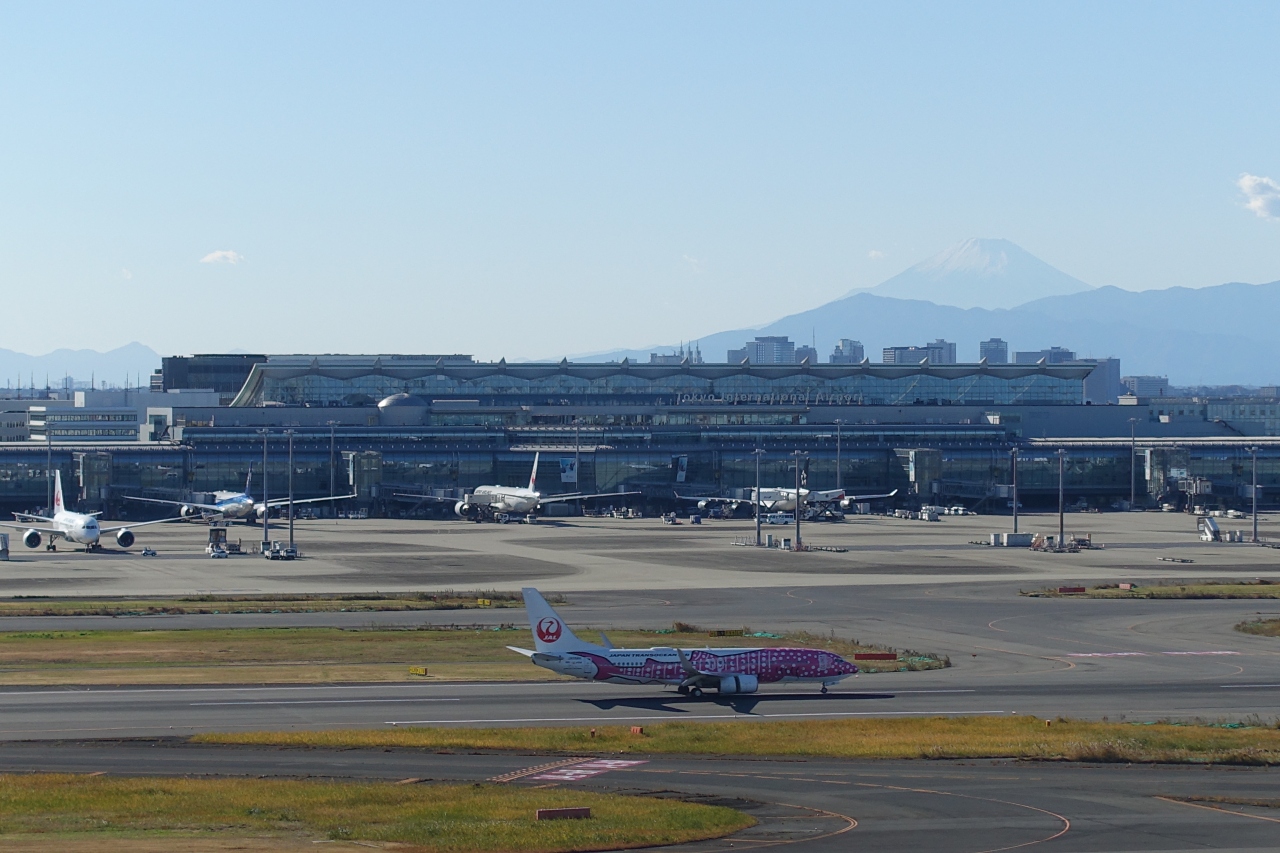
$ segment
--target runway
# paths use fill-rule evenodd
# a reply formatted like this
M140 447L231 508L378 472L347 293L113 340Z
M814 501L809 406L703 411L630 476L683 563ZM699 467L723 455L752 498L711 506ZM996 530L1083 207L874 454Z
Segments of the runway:
M727 839L668 848L689 853L780 845L807 853L855 850L973 853L1032 848L1099 853L1110 851L1276 850L1280 831L1274 809L1230 806L1231 812L1178 799L1191 797L1274 798L1279 777L1274 769L1059 764L997 761L859 762L824 759L758 760L628 756L629 762L606 766L583 758L512 753L453 755L407 750L322 750L201 747L163 741L0 745L0 770L11 772L43 771L137 775L237 775L474 782L503 779L510 784L555 785L616 792L676 796L737 807L756 816L760 825Z
M561 725L689 719L751 720L864 715L1010 714L1139 720L1176 719L1238 720L1251 715L1273 720L1280 702L1280 642L1232 630L1236 622L1280 609L1271 601L1103 601L1025 598L1007 583L934 586L575 592L562 613L574 628L661 627L679 619L711 627L741 626L844 636L949 655L953 667L931 672L866 674L844 682L825 698L813 688L771 688L750 696L692 700L655 688L564 682L512 683L412 682L399 683L177 687L0 687L0 739L15 739L187 733L212 729L311 728L400 725ZM205 615L150 618L58 617L9 618L2 625L17 630L119 629L333 624L346 626L524 622L522 609L394 613ZM512 645L529 644L524 628L510 633ZM431 665L427 635L422 660L407 662Z

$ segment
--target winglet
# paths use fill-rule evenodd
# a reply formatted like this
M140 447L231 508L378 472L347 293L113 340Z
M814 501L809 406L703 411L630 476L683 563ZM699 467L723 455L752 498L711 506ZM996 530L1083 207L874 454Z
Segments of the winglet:
M600 637L602 645L607 649L614 649L615 645L611 642L604 632L600 632Z

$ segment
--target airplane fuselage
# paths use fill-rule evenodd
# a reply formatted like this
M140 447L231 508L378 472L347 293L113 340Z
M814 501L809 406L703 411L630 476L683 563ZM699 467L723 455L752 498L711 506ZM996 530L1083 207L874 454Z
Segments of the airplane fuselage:
M62 537L68 541L89 547L97 546L99 542L101 533L99 523L96 517L79 513L62 510L53 515L52 526L59 531Z
M514 513L528 513L536 511L539 506L540 493L526 488L495 486L478 486L472 493L475 504L487 507L495 512Z
M818 683L830 685L857 673L858 668L835 653L805 648L717 648L682 650L685 656L698 671L711 677L723 672L725 679L755 679L757 684L778 683ZM537 653L531 656L534 663L557 673L582 679L615 684L647 684L682 685L689 676L674 648L624 649L596 650L571 651L554 655ZM755 685L738 681L720 692L754 692Z

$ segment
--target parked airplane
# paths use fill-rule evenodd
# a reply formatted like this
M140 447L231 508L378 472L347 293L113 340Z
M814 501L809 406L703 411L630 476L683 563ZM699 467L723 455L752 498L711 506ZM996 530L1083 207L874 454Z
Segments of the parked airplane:
M898 493L896 489L889 493L865 495L849 495L843 490L815 491L803 488L798 491L806 505L837 505L846 510L856 503L892 498ZM795 512L797 505L797 490L793 488L760 488L760 506L764 512ZM685 496L677 493L676 497L681 500L695 502L700 510L705 510L717 504L727 506L731 512L736 512L740 506L755 505L755 488L747 490L749 496L741 499L709 496Z
M14 513L14 517L23 524L0 522L0 526L26 530L21 538L25 546L33 549L39 547L44 538L48 536L47 550L56 550L56 541L60 538L76 544L84 545L87 551L97 550L100 546L100 535L114 533L117 544L123 548L130 548L136 540L131 528L179 520L171 518L106 528L101 527L97 518L100 513L85 514L69 511L65 508L60 470L55 472L55 483L53 501L53 517L48 517L24 513ZM32 522L43 522L51 526L37 527Z
M243 519L250 524L262 518L269 509L289 505L288 498L272 499L265 504L254 500L249 494L252 476L251 467L246 478L245 492L214 491L215 502L209 504L187 501L182 501L126 496L128 500L179 507L179 515L185 518L194 516L198 514L207 519ZM355 494L316 498L292 501L294 506L355 498Z
M535 588L524 588L523 595L536 650L507 647L530 658L534 664L563 675L615 684L658 684L675 686L680 693L700 698L708 688L723 694L753 693L766 683L819 683L824 694L830 686L858 672L857 666L828 651L804 648L724 648L682 649L657 647L646 649L617 649L601 633L602 646L580 640Z
M634 491L591 494L571 493L543 496L536 489L537 470L540 454L536 452L527 488L495 485L482 485L475 487L465 500L455 502L454 511L461 517L478 521L515 515L528 517L547 504L638 494ZM442 502L454 499L405 494L396 496L417 498L421 500Z

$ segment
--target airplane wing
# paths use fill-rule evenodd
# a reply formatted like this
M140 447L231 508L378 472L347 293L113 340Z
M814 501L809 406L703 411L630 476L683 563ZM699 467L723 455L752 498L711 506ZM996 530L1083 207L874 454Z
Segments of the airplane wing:
M859 495L846 494L844 500L851 503L861 502L870 500L892 498L897 494L898 489L894 489L892 492L883 494Z
M314 498L301 500L295 500L292 502L295 506L303 504L333 501L356 498L357 494L351 494L339 496ZM282 499L275 499L268 502L269 507L287 506L290 502L286 497Z
M638 491L628 491L624 492L616 492L593 494L577 494L557 495L539 499L539 504L574 501L597 498L615 497L642 494Z
M750 502L740 499L736 499L712 496L686 496L675 493L675 497L679 500L694 502L723 503L739 503Z
M184 501L179 501L160 499L155 499L131 496L125 496L126 500L151 503L178 507L185 506L211 513L221 513L224 508L211 504L206 504Z
M181 517L173 517L169 518L125 524L121 524L113 527L104 527L100 528L100 533L105 534L112 533L122 529L129 529L156 524L175 522L184 522L189 520Z
M53 523L53 519L47 517L26 513L13 513L15 519L21 522L40 522Z
M60 536L64 535L64 531L50 527L38 527L30 523L0 522L0 527L4 527L22 530L35 530L41 533L53 536ZM40 519L46 521L48 519Z
M393 493L393 497L409 498L416 499L420 501L430 501L446 503L456 503L459 499L409 493ZM355 497L354 495L349 497Z

